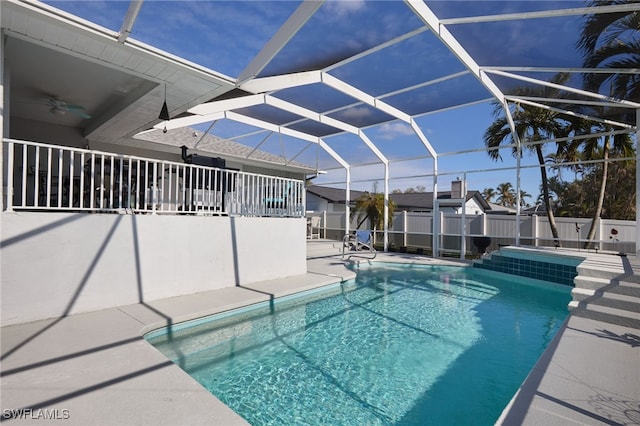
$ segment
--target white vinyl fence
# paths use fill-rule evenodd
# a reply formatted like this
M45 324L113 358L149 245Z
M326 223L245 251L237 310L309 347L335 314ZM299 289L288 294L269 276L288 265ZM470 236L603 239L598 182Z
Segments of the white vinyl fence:
M504 245L516 245L517 221L514 215L466 215L464 228L461 215L440 213L440 255L454 255L462 257L479 252L474 244L474 237L488 236L492 239L487 251L495 250ZM393 224L389 231L389 247L393 250L416 250L424 252L431 252L433 247L433 214L401 211L394 214ZM598 224L592 250L635 253L635 222L605 219L601 219ZM547 216L520 216L520 245L553 247L554 244ZM561 247L583 249L592 219L582 218L556 218ZM325 238L339 240L343 239L345 228L345 213L323 212L314 214L322 216L321 235ZM382 245L383 231L376 231L376 241ZM354 230L357 224L353 219L350 224L350 230ZM463 241L465 250L461 253Z

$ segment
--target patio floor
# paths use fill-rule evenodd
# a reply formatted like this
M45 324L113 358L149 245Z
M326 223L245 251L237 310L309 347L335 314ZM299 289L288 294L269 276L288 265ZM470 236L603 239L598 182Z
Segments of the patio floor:
M353 272L345 268L338 251L330 241L309 241L308 246L308 271L306 275L139 304L2 328L1 405L4 419L10 424L45 424L52 422L73 425L147 424L151 425L246 424L243 420L142 339L142 333L158 327L337 282L354 277ZM503 414L503 424L640 424L640 330L571 316L527 379L509 410ZM436 264L442 261L402 254L378 254L377 260L387 260Z

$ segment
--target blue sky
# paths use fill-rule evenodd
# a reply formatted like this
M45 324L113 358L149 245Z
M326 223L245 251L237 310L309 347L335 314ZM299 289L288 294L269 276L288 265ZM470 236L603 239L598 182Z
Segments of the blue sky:
M132 33L133 38L234 78L240 74L297 6L297 2L283 1L161 1L147 0L143 4ZM328 1L266 69L263 74L302 70L317 58L336 60L419 27L420 23L402 2L371 2L353 1ZM469 42L469 48L480 63L527 66L531 57L548 61L547 65L578 66L580 58L572 47L577 35L575 28L577 16L561 20L546 19L542 24L523 28L521 22L515 21L482 24L467 32L455 26L451 29L456 36ZM333 71L335 76L377 95L466 69L428 31L398 45ZM439 154L483 147L483 134L492 121L492 104L485 102L463 108L420 117L416 120ZM396 102L416 111L432 108L445 108L460 101L476 102L489 96L481 84L467 85L475 79L467 74L443 84L427 87L412 96L400 95L386 99L392 106ZM396 121L366 129L366 133L390 160L415 156L424 156L427 152L407 125ZM129 1L47 1L51 5L82 17L117 32L129 5ZM509 150L505 150L502 162L493 162L485 152L443 157L439 160L439 190L448 190L450 181L463 175L464 171L516 166ZM558 6L556 1L480 2L464 3L472 9L461 10L459 1L434 3L434 10L446 17L455 17L461 14L491 14L544 9ZM307 144L290 138L263 132L236 141L291 158ZM343 135L326 139L329 144L352 164L371 163L376 158L367 147L353 136ZM516 176L514 170L467 173L468 189L479 190L506 182L516 183ZM424 159L391 164L391 177L431 174L433 161ZM312 98L319 108L341 103L340 95L302 87L286 94L292 97ZM374 183L368 179L382 176L382 166L352 168L352 176L354 189L372 190ZM295 159L325 170L335 167L336 163L312 145ZM540 178L538 168L522 170L522 188L531 195L526 201L533 203L538 195ZM218 122L212 131L216 135L228 137L257 130L234 122ZM431 178L422 177L413 179L393 179L389 189L404 189L421 185L431 189ZM336 114L336 118L356 122L366 119L370 111L362 108ZM342 180L345 172L337 171L318 177L318 183ZM482 38L482 32L499 31L502 37ZM524 155L522 165L537 164L532 155ZM565 8L585 4L566 0L562 3ZM462 92L452 89L463 84L470 89ZM460 93L465 99L452 99L452 93ZM205 123L198 128L205 131L211 123ZM549 25L557 29L556 34L548 31ZM422 59L407 61L406 56Z

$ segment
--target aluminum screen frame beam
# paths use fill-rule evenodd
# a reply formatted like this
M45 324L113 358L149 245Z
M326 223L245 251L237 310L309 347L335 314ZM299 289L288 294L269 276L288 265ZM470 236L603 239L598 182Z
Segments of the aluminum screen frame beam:
M244 70L240 74L237 80L239 85L257 76L295 35L304 25L317 11L324 2L324 0L305 0L278 30L274 36L269 40L262 50L258 53Z

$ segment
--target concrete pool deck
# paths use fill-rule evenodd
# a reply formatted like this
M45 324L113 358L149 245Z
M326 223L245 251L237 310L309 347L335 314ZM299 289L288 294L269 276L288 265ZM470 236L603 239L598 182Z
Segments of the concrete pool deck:
M247 423L141 338L144 332L170 324L342 281L353 277L354 273L346 268L337 251L325 250L332 242L313 242L308 243L308 271L306 275L149 302L1 328L2 356L0 394L3 421L9 424L122 425L128 424L151 425L238 425ZM571 316L542 357L502 418L503 424L591 424L640 423L640 330ZM379 253L376 260L415 262L423 264L460 264L456 261L442 261L420 256Z

